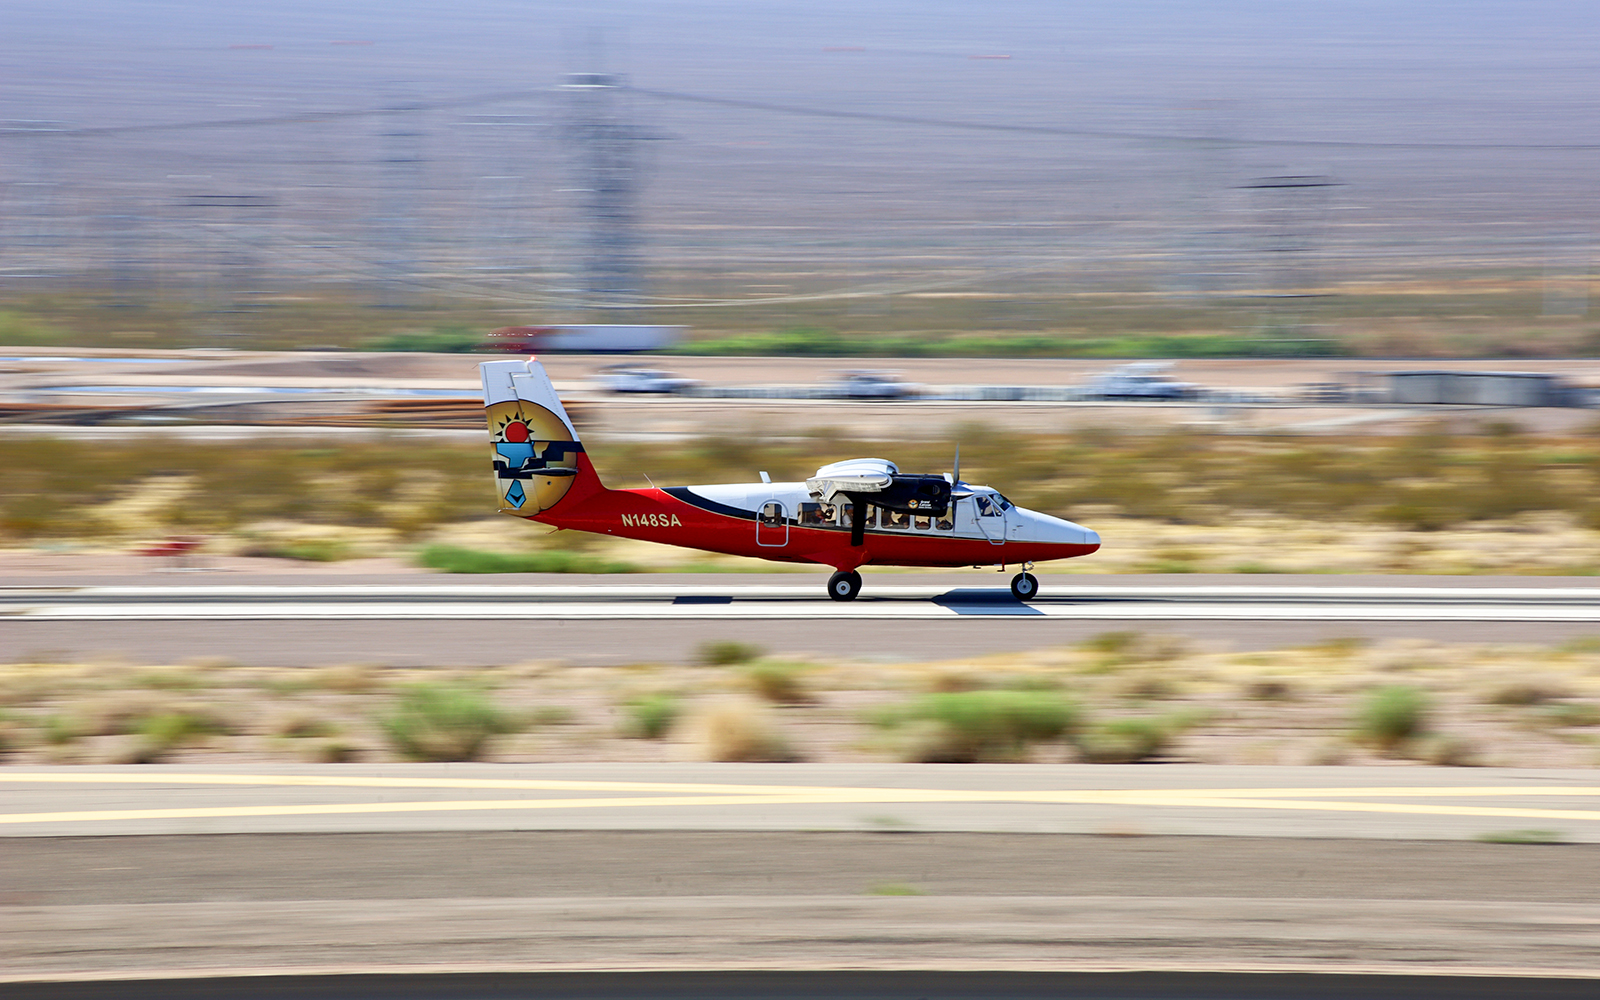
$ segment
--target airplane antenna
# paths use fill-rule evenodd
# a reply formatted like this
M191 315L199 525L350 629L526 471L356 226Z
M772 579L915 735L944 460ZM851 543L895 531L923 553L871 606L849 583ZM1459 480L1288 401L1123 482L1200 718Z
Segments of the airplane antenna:
M644 477L652 488L655 488L655 485L647 473L640 472Z

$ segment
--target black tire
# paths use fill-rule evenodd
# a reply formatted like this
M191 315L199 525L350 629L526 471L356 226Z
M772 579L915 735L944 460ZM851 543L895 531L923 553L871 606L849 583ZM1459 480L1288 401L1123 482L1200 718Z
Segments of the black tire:
M1033 575L1026 573L1022 573L1013 578L1011 582L1011 592L1018 601L1028 601L1037 596L1039 587L1037 579Z
M834 573L830 578L828 588L830 598L837 601L853 601L859 593L862 585L862 579L859 573L852 571Z

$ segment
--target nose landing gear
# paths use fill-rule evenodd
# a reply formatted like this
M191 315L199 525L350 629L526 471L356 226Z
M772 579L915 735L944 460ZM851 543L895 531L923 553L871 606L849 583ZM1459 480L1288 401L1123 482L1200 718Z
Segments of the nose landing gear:
M854 571L841 571L833 574L830 578L828 588L830 598L837 601L853 601L859 593L862 585L862 579L859 573Z
M1012 579L1010 586L1013 596L1019 601L1028 601L1038 595L1038 580L1032 575L1025 572L1019 574Z

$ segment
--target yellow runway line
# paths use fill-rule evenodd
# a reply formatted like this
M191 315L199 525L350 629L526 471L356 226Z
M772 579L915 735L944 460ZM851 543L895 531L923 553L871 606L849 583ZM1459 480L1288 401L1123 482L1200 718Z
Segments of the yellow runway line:
M705 785L635 782L527 782L514 782L522 790L598 791L651 790L657 795L454 800L183 807L148 809L90 810L0 814L0 824L53 823L272 816L662 807L827 804L1006 803L1052 805L1104 805L1370 813L1600 821L1600 810L1477 805L1350 801L1346 796L1433 797L1448 795L1483 798L1532 795L1597 796L1600 789L1479 786L1452 789L1420 788L1156 790L1006 791L845 787ZM295 776L201 775L117 775L115 783L363 787L484 788L484 779L311 779ZM0 775L0 780L43 781L52 775ZM91 774L66 776L72 784L94 783Z
M853 792L876 794L912 793L931 797L950 796L950 801L973 801L972 795L992 800L1057 802L1064 801L1136 802L1150 796L1165 797L1175 794L1204 797L1240 798L1485 797L1521 796L1600 797L1600 787L1550 786L1403 786L1280 788L1019 790L992 791L784 785L623 781L352 776L266 775L144 772L0 772L0 783L185 785L513 790L582 792L651 792L663 794L761 795L835 794Z

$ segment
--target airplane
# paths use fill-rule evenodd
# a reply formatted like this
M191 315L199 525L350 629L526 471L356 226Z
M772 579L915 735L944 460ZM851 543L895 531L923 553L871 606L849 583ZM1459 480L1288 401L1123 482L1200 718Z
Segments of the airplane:
M772 482L765 471L757 483L612 489L603 485L542 364L531 359L480 363L487 422L493 444L493 467L501 512L555 527L782 562L815 563L835 568L826 590L834 601L854 601L862 587L862 565L923 567L1019 566L1010 591L1021 602L1038 596L1038 581L1030 572L1035 562L1089 555L1101 547L1098 533L1070 521L1015 506L996 490L959 480L959 450L952 474L905 474L890 460L861 458L827 464L804 482Z

